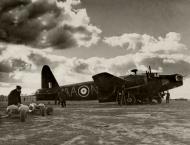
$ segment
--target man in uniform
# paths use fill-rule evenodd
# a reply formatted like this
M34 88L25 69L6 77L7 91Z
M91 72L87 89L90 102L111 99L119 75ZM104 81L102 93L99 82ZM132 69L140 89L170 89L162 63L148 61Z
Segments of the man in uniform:
M169 103L170 97L170 93L168 91L166 94L166 103Z
M58 105L56 104L60 105L59 98L59 90L60 92L59 88L57 91L58 91L57 95L55 95L54 102L55 100L55 105Z
M116 98L116 102L118 102L118 105L121 105L121 101L122 89L118 88L116 92L117 94Z
M124 84L120 90L119 88L118 95L118 104L121 105L126 105L125 92L125 86Z
M59 90L58 92L58 96L59 102L60 102L62 107L66 107L66 96L67 96L65 91Z
M16 89L12 90L8 96L8 106L11 105L17 105L21 104L21 96L20 98L21 90L21 86L16 86Z

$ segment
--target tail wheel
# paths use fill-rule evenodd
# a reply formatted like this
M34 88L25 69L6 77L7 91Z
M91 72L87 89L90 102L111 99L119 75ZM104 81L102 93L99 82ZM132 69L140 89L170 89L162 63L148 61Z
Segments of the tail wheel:
M126 98L126 103L127 105L131 105L136 103L136 99L134 95L130 95L130 93Z

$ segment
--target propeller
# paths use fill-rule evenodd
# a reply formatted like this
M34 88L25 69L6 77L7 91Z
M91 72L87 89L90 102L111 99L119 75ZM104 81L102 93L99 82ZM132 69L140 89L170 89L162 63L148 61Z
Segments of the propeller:
M151 77L152 77L152 73L151 68L152 67L148 66L148 71L146 71L147 80L148 79Z

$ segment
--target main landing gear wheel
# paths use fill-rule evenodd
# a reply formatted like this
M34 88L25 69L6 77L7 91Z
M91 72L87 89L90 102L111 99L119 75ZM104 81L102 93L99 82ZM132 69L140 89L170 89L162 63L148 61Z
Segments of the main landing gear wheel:
M127 105L131 105L136 103L136 98L132 95L128 95L126 98L126 103Z

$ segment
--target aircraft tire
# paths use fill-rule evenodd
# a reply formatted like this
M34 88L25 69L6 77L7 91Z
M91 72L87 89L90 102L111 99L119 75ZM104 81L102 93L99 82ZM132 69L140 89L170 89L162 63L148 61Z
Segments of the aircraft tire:
M141 98L137 98L136 100L136 104L143 104L143 100Z
M129 105L134 105L136 102L136 100L135 96L131 95L130 95L126 97L126 104Z

